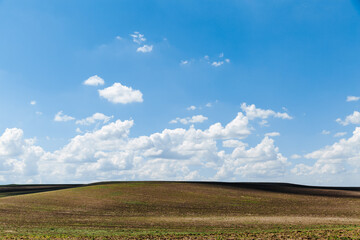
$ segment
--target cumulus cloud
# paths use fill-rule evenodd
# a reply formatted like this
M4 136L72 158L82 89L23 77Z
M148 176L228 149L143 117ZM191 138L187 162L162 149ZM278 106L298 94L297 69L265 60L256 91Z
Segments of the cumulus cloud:
M138 47L137 50L137 52L147 53L152 51L153 49L153 45L143 45L142 47Z
M173 120L172 120L169 122L174 124L177 123L187 124L194 123L201 123L208 119L208 118L202 115L195 115L195 116L184 118L177 118Z
M51 157L61 162L73 162L91 160L96 152L100 150L103 151L115 151L119 146L119 145L123 144L128 135L129 135L130 129L133 125L133 121L129 120L123 121L118 120L104 126L99 130L94 131L83 135L79 135L70 140L68 144L61 149L54 152Z
M75 118L67 115L62 113L64 112L62 111L60 111L55 115L54 120L54 121L61 122L65 122L73 120L75 120Z
M36 105L36 101L34 100L33 100L29 103L32 105Z
M66 145L54 151L46 152L40 147L35 145L35 139L24 139L22 129L7 129L0 138L0 171L5 172L3 182L14 182L25 179L35 182L85 182L111 180L213 180L242 181L250 179L274 179L283 175L288 164L287 159L281 154L272 137L279 135L277 132L269 133L258 143L250 146L244 141L251 133L253 128L249 126L250 116L240 111L232 120L224 124L217 122L204 129L199 129L192 125L187 128L166 129L149 135L134 137L130 137L130 131L134 124L134 120L118 120L112 121L112 117L100 113L75 121L82 126L98 123L105 124L91 131L83 131L76 129L78 135L70 139ZM132 101L117 98L123 90L132 92L138 91L115 83L111 88L116 88L101 93L111 102L127 103ZM208 120L202 114L186 118L176 118L176 122L184 124L191 124ZM68 121L76 119L64 114L61 110L55 117L56 121ZM130 93L125 96L133 97Z
M292 170L292 172L298 175L325 174L338 174L344 172L349 172L354 170L359 169L360 165L359 158L360 160L360 129L358 126L354 131L352 136L347 139L341 139L333 144L320 149L306 155L305 154L305 158L310 159L314 159L317 161L312 165L298 164Z
M223 165L222 165L217 173L215 178L222 179L224 178L233 180L237 179L237 176L248 177L262 177L266 176L270 177L281 176L285 174L286 166L288 165L287 158L282 155L279 150L274 144L274 140L266 136L258 145L252 148L246 149L246 146L242 145L236 147L230 155L226 157Z
M248 135L246 117L240 114L223 128L220 123L211 126L205 130L200 130L193 127L186 129L179 128L175 129L166 129L161 132L155 133L148 136L142 136L134 138L129 137L130 129L133 125L133 121L117 121L109 124L96 131L75 137L63 148L47 156L48 161L60 162L69 167L47 169L53 174L60 176L70 176L80 179L85 179L89 176L106 179L116 178L125 179L153 179L182 180L205 179L238 179L244 177L270 177L282 175L287 160L280 153L273 140L266 137L255 147L251 148L237 140ZM226 139L223 144L234 149L230 155L217 149L217 139ZM212 175L203 175L205 170L212 172Z
M209 128L202 130L191 126L187 129L180 128L172 129L165 129L147 136L130 137L130 130L134 124L133 120L108 122L99 129L84 133L77 129L78 135L71 139L64 147L52 152L44 152L41 147L35 146L34 139L24 139L22 129L7 129L0 138L0 155L3 171L10 173L4 176L5 181L30 178L35 182L41 181L46 182L84 182L116 179L121 180L211 180L240 180L248 177L257 178L282 176L287 160L282 155L272 139L267 136L256 146L250 147L242 141L251 133L248 124L248 119L243 113L239 112L236 117L224 126L220 123L212 124ZM101 119L98 121L108 121L105 115L97 118L95 114L91 117L80 120L83 124L92 123L93 119ZM196 122L202 120L203 116L199 115L187 120ZM228 153L218 148L219 143L228 149Z
M345 120L341 120L340 118L336 119L336 123L337 122L342 125L345 126L349 125L350 124L360 124L360 112L356 111L355 111L350 115L346 116Z
M94 75L83 82L84 85L93 86L104 85L105 81L100 77L98 75Z
M196 110L196 106L192 106L194 105L190 106L186 109L189 110Z
M360 97L356 96L347 96L346 102L347 100L347 102L356 101L360 100Z
M248 144L245 143L239 140L233 139L229 139L231 140L224 140L222 143L223 147L229 148L233 148L242 147L244 150L247 146L248 148Z
M117 103L126 104L134 102L143 102L142 94L139 90L135 90L130 87L125 86L119 83L114 83L112 86L101 90L98 90L100 96L104 98L113 103Z
M197 116L193 116L189 121L191 123L199 123L203 122L208 119L208 118L202 115L195 115Z
M45 152L42 148L34 145L36 139L24 139L24 135L22 130L17 128L13 128L11 129L6 129L4 133L0 137L0 170L2 173L3 181L12 182L12 183L21 181L22 182L26 182L30 180L39 181L39 179L35 179L38 172L38 162L43 156Z
M271 133L266 133L265 136L273 137L280 136L280 133L278 132L269 132Z
M222 139L226 139L235 138L242 139L247 137L251 132L249 127L248 124L249 121L247 117L242 114L244 113L239 112L237 116L229 123L224 127L223 127L221 123L216 123L210 126L205 132L207 135L213 138Z
M288 115L288 114L284 112L285 113L276 112L272 110L266 110L258 108L256 108L256 106L254 104L248 105L246 103L242 103L241 105L241 109L245 112L247 117L251 120L256 119L254 118L266 119L270 117L272 117L284 119L292 119L292 117Z
M23 150L24 141L23 140L23 131L20 129L15 128L9 129L7 128L0 138L0 156L13 156L21 154Z
M77 119L76 124L83 125L89 125L93 124L97 122L101 122L105 124L106 123L112 118L114 117L112 116L107 116L102 113L94 113L93 115L84 119L78 120Z
M181 60L180 63L180 65L186 65L190 63L188 60Z

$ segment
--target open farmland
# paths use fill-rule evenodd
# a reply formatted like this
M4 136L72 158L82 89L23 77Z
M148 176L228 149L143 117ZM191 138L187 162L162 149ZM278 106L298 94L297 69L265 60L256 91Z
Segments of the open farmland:
M173 182L115 182L86 185L60 185L65 189L21 195L10 196L9 189L22 186L7 186L8 193L0 199L0 237L5 238L21 238L26 239L49 238L90 239L94 238L103 239L141 238L162 239L255 238L317 238L332 239L360 238L360 188L325 188L273 183L195 183ZM29 189L42 187L34 185L26 187Z

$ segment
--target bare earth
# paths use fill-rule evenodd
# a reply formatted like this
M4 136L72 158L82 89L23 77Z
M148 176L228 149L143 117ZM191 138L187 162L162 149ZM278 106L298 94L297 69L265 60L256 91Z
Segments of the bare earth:
M0 187L0 237L10 239L161 239L353 239L360 238L360 188L319 188L287 184L267 183L195 183L173 182L123 182L121 183L104 183L89 185L61 185L46 187L39 185L28 186L19 192L19 186ZM34 189L42 191L35 193Z

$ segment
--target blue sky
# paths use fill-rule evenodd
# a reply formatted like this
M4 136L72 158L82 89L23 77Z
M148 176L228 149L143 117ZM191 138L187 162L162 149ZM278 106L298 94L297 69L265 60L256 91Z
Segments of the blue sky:
M356 130L360 123L359 103L360 89L360 6L359 1L324 0L320 1L259 1L255 0L231 1L109 1L0 1L0 183L85 182L107 180L204 180L233 181L280 181L318 185L356 185L360 163L360 134Z

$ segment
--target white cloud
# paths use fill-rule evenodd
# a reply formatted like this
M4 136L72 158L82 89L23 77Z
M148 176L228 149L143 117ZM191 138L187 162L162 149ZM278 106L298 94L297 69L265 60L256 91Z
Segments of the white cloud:
M54 120L54 121L61 122L65 122L73 120L75 120L75 118L67 115L63 114L63 111L60 111L55 115Z
M104 85L105 81L100 77L98 75L94 75L83 82L84 85L93 86Z
M196 110L196 106L192 105L193 106L190 106L186 109L189 110Z
M83 179L132 179L183 180L206 179L240 179L244 177L273 177L282 175L286 164L286 159L278 152L278 148L274 146L274 141L266 137L255 148L248 148L246 144L239 141L237 137L242 138L248 134L246 117L239 113L237 117L223 128L220 123L215 124L203 131L192 127L186 130L181 128L173 129L166 129L161 132L135 138L129 138L130 129L133 125L133 121L118 121L111 123L96 131L75 137L63 148L47 156L47 161L53 161L61 163L62 167L56 168L45 165L41 168L52 176L57 176L79 180ZM234 149L231 155L217 149L217 142L218 138L232 138L222 143ZM204 172L211 171L210 175Z
M211 65L215 67L219 67L225 63L222 61L214 61L214 63L213 61Z
M293 159L298 159L302 158L302 156L298 154L293 154L293 156L292 154L290 158Z
M321 134L325 135L329 135L331 132L327 130L322 130Z
M36 139L24 139L23 132L21 129L15 128L11 129L6 129L4 133L0 137L0 170L2 174L3 181L12 182L25 182L31 180L31 178L38 174L38 160L41 159L44 154L43 148L34 145Z
M335 121L342 125L345 126L349 125L350 124L360 124L360 112L356 111L354 111L353 114L346 116L345 120L344 121L339 118Z
M238 176L247 177L273 177L280 176L284 175L286 170L285 168L288 164L287 162L287 158L282 155L279 150L274 144L274 140L267 137L265 137L258 145L252 148L248 149L243 145L236 147L231 154L231 155L226 158L224 164L222 165L217 173L215 178L220 179L228 179L233 180L238 179Z
M51 157L56 158L57 161L64 162L81 162L92 159L97 151L115 151L119 145L123 144L129 133L130 129L133 125L133 121L130 120L124 121L117 120L104 126L99 130L74 137L68 144L61 149L54 152Z
M143 34L140 34L139 32L135 32L132 34L129 35L133 38L133 42L137 43L137 44L141 45L146 42L146 39ZM142 46L137 48L137 52L147 53L152 52L153 48L153 45L149 45L145 44Z
M97 122L101 122L105 124L106 123L112 118L114 117L112 116L107 116L101 113L94 113L93 115L84 119L78 120L77 119L76 124L83 125L89 125L93 124Z
M173 120L170 121L170 123L180 123L184 124L197 123L201 123L208 119L209 118L202 116L204 115L195 115L197 116L193 116L190 118L191 117L183 118L177 118Z
M190 63L188 60L181 60L180 63L180 65L186 65Z
M334 134L334 137L341 137L347 134L347 132L338 132Z
M261 126L266 127L264 126L269 126L268 123L268 121L264 119L262 119L259 123Z
M209 64L214 67L219 67L223 65L225 63L230 63L230 59L226 58L227 59L223 59L224 57L224 53L220 53L217 60L211 60L210 62L210 59L208 55L207 54L204 58L207 62Z
M43 113L39 111L36 111L36 115L42 115Z
M36 101L34 100L33 100L29 103L32 105L36 105Z
M11 156L20 155L23 151L23 144L24 146L23 137L23 131L20 129L15 128L9 129L7 128L0 138L0 156Z
M152 52L153 49L153 45L144 45L141 47L137 48L137 52L148 53L148 52Z
M208 118L202 115L195 115L197 116L193 116L189 121L191 123L201 123L208 119Z
M354 131L352 136L347 139L341 139L337 142L332 145L322 148L306 155L305 154L305 158L310 159L315 159L316 161L312 166L303 164L296 165L292 172L298 175L321 174L328 174L332 175L346 172L348 173L359 170L360 164L359 160L360 158L360 129L358 126Z
M284 119L291 119L293 118L286 113L284 113L276 112L272 110L265 110L258 108L253 104L251 105L247 105L246 103L242 103L241 108L246 114L247 117L251 120L256 119L254 118L266 119L270 117L272 117Z
M118 40L121 40L124 39L120 36L116 36L117 41Z
M212 102L211 104L210 102L205 105L205 106L209 108L212 107Z
M113 103L119 103L126 104L134 102L143 102L142 94L139 90L135 90L130 87L125 86L119 83L114 83L112 86L101 90L98 90L100 96L104 98Z
M140 45L141 44L146 41L146 39L143 34L140 34L139 32L135 32L132 34L129 35L133 38L133 42L134 42Z
M356 101L360 100L360 97L356 96L347 96L346 102L347 100L347 102Z
M245 143L241 141L233 139L229 139L231 140L224 140L222 143L223 147L230 148L235 148L242 147L244 150L247 146L248 148L248 144Z
M224 127L223 127L221 123L216 123L210 126L209 129L205 130L205 133L210 137L218 139L226 139L237 138L241 139L245 138L251 133L248 124L248 119L247 117L242 114L244 113L239 112L235 119L234 119Z
M147 136L130 137L130 130L134 124L133 120L117 121L108 123L99 129L84 133L77 129L78 135L71 139L64 147L52 152L44 152L42 148L35 145L35 139L24 139L22 129L7 129L0 138L0 170L4 177L3 181L12 182L26 181L30 180L34 182L84 182L112 180L220 180L243 181L249 179L275 178L283 175L287 164L287 159L280 153L273 140L266 136L254 148L241 141L250 134L249 119L240 111L235 118L223 127L221 123L214 123L206 130L196 129L193 125L188 128L165 129ZM218 143L227 148L226 152L218 149ZM204 116L199 115L190 120L198 121Z
M278 132L269 132L271 133L266 133L265 136L273 137L280 136L280 133Z

